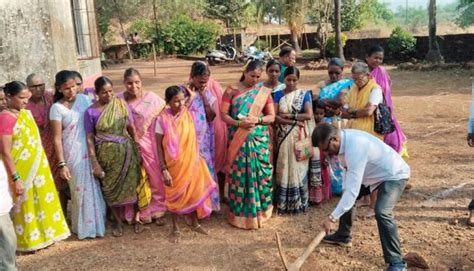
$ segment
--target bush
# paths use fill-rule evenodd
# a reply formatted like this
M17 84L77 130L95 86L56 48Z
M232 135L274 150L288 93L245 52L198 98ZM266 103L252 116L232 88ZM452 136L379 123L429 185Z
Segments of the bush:
M143 40L152 38L156 31L154 26L152 20L151 20L147 18L140 18L133 21L128 31L130 33L138 33L141 39Z
M181 15L170 21L162 27L159 39L163 42L163 47L166 54L181 54L186 55L204 52L215 45L215 41L218 35L219 26L212 22L206 21L195 21L187 15Z
M401 27L397 26L392 32L388 41L388 47L391 53L394 58L400 60L404 60L408 59L415 50L416 43L416 39L414 38L412 34L406 31Z
M329 37L326 44L326 51L330 56L334 56L336 53L336 44L335 35L333 35ZM341 39L342 47L344 48L346 44L348 38L346 37L348 36L343 33L341 33Z

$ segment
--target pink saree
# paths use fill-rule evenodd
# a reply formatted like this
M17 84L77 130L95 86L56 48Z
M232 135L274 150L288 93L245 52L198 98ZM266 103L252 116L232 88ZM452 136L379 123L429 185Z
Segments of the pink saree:
M210 78L207 85L209 91L215 96L218 101L213 104L215 113L216 111L216 116L213 122L214 127L215 147L215 173L223 172L225 164L226 159L227 147L227 132L228 134L227 126L222 119L220 114L221 110L222 98L222 89L219 83L211 78Z
M140 220L150 222L154 218L161 218L166 212L164 183L161 174L157 152L155 132L156 118L161 112L165 106L165 101L153 92L146 92L140 100L133 103L127 103L133 115L133 119L138 139L138 145L140 146L143 165L149 177L149 182L152 194L151 202L148 207L140 211ZM119 98L124 99L123 92L117 95ZM131 214L125 214L126 218ZM133 210L127 210L124 212L129 212Z
M375 80L378 85L382 88L387 106L389 107L392 113L392 119L395 125L395 131L389 134L385 135L384 142L387 144L399 153L402 153L405 144L407 139L401 128L399 123L394 113L393 104L391 94L391 81L390 77L388 73L384 68L379 66L371 71L371 75Z

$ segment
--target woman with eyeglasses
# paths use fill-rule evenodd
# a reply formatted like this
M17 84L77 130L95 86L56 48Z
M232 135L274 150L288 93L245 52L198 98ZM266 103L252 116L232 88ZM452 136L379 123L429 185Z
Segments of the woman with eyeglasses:
M53 135L49 120L49 111L54 102L54 92L51 90L46 90L43 78L40 75L32 73L26 79L27 86L31 95L26 106L26 109L30 110L38 127L42 144L49 162L57 190L59 191L67 189L67 183L63 182L56 167L58 161L57 160L55 154L53 142ZM66 213L66 206L62 205L64 213ZM64 205L65 200L61 201Z
M344 62L339 58L331 58L328 64L328 80L322 81L319 85L319 94L313 95L313 100L318 100L318 102L324 105L325 116L323 122L335 125L336 127L341 128L341 114L343 105L349 92L353 84L352 80L343 78ZM339 160L337 157L331 157L328 159L325 158L325 154L321 152L321 161L327 160L328 163L322 163L321 168L322 171L329 171L331 182L331 191L335 194L341 194L342 190L343 170Z

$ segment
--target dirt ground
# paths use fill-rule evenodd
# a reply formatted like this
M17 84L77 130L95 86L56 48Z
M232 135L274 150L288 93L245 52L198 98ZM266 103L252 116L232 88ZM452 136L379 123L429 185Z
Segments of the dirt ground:
M409 140L410 164L412 171L410 182L415 188L404 193L395 211L401 237L403 253L418 252L426 259L432 269L474 270L474 229L465 227L467 208L474 185L474 149L468 149L466 142L466 123L469 112L470 94L469 73L465 71L421 72L410 72L391 69L396 114ZM292 261L297 258L311 240L321 229L320 225L338 201L334 197L330 202L318 207L313 207L303 214L292 216L275 216L259 230L247 231L234 228L227 223L224 213L215 214L202 225L211 231L209 236L199 235L189 230L182 221L183 235L180 245L171 244L167 238L172 228L169 218L165 227L150 225L148 230L139 235L134 234L131 227L127 228L122 238L113 238L108 231L106 238L79 241L75 236L31 255L18 256L19 270L58 269L113 270L160 269L187 270L282 270L282 263L279 257L274 235L278 230L287 256ZM375 270L385 268L375 220L355 221L352 248L334 247L322 244L312 254L304 265L303 270ZM103 72L114 80L117 91L123 89L122 74L125 68L133 66L141 71L145 88L162 94L166 86L184 82L188 75L191 61L168 59L158 62L158 76L153 78L153 63L137 62L114 66ZM242 69L239 65L212 67L213 77L225 85L238 79ZM322 71L302 71L301 87L312 88L327 75Z

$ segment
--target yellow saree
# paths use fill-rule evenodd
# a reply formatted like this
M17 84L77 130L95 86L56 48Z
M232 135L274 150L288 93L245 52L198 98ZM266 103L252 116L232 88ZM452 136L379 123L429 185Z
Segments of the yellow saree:
M17 251L33 251L44 248L56 242L66 239L70 234L68 227L63 214L54 182L46 155L42 146L39 131L29 110L21 110L16 123L14 127L12 139L12 154L17 172L24 182L25 191L23 195L16 197L14 211L13 211L15 230L17 237Z

